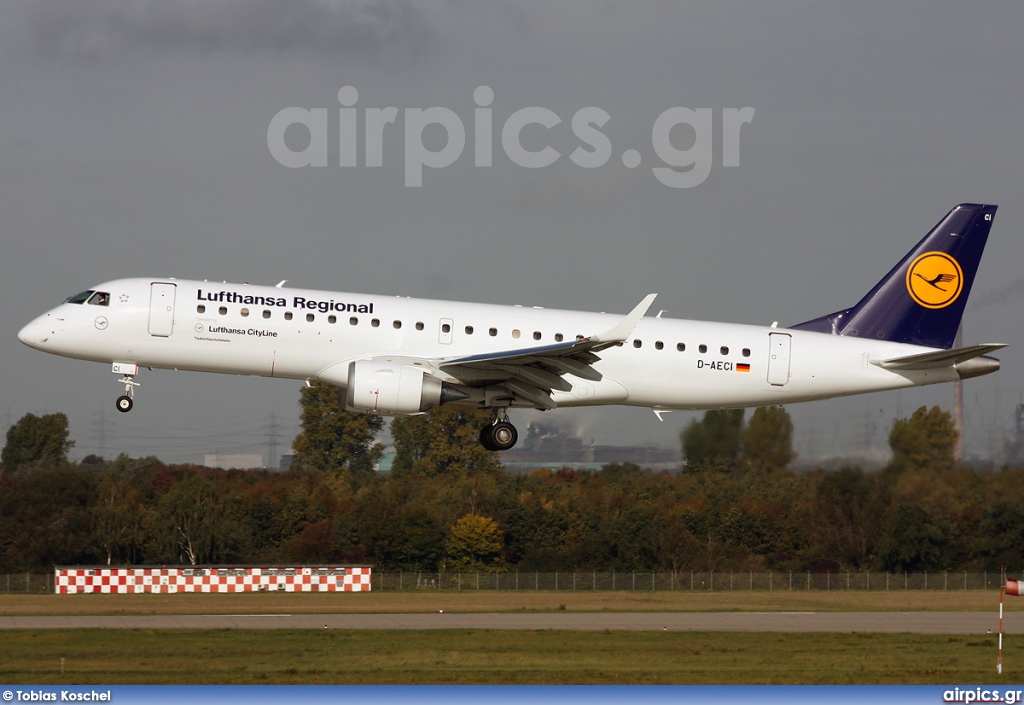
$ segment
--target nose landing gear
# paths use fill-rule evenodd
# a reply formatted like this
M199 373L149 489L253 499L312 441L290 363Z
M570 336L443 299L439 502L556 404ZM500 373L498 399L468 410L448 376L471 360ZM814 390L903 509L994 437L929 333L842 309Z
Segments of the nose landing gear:
M130 396L124 395L119 397L116 401L116 408L121 412L126 412L130 411L133 406L133 400Z
M112 372L125 375L118 381L124 385L125 391L124 395L118 397L115 403L116 407L119 412L126 413L133 408L134 388L141 385L133 379L138 370L137 365L126 365L122 363L114 363Z

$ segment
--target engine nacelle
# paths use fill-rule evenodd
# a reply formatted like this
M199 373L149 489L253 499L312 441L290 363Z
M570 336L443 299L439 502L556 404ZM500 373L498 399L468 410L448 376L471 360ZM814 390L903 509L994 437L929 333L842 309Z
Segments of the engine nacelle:
M394 362L367 360L361 360L350 363L347 383L346 408L351 411L374 412L389 415L407 415L421 413L442 404L442 381L425 373L421 368Z

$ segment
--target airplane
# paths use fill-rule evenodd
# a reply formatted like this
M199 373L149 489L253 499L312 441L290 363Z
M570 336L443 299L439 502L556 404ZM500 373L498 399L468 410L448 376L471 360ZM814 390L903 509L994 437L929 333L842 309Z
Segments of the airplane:
M645 316L657 295L649 294L625 316L540 308L431 300L290 288L184 280L169 278L134 278L105 282L75 295L22 328L18 338L30 347L57 355L109 364L125 388L115 405L120 412L132 410L139 368L159 368L323 381L336 386L347 410L395 416L420 414L447 403L491 411L491 421L480 430L480 443L491 452L513 448L519 434L508 418L509 408L547 409L616 404L651 408L658 416L671 411L766 406L949 382L996 372L1000 361L987 356L1004 344L952 347L997 208L993 205L962 204L955 207L854 306L786 328Z

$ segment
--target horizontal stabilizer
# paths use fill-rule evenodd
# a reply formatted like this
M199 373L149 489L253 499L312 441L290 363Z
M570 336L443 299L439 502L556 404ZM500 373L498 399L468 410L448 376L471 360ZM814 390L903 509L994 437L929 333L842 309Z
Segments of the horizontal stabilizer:
M876 366L892 370L919 370L955 366L959 364L1005 347L1005 344L983 344L966 347L907 356L871 362Z

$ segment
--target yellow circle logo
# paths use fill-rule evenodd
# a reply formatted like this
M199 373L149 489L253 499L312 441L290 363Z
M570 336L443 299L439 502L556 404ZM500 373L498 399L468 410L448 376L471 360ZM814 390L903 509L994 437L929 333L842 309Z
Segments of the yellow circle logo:
M953 257L943 252L933 251L918 256L911 264L907 271L906 286L912 298L921 306L932 309L941 309L951 304L958 298L963 286L963 279L961 267Z

